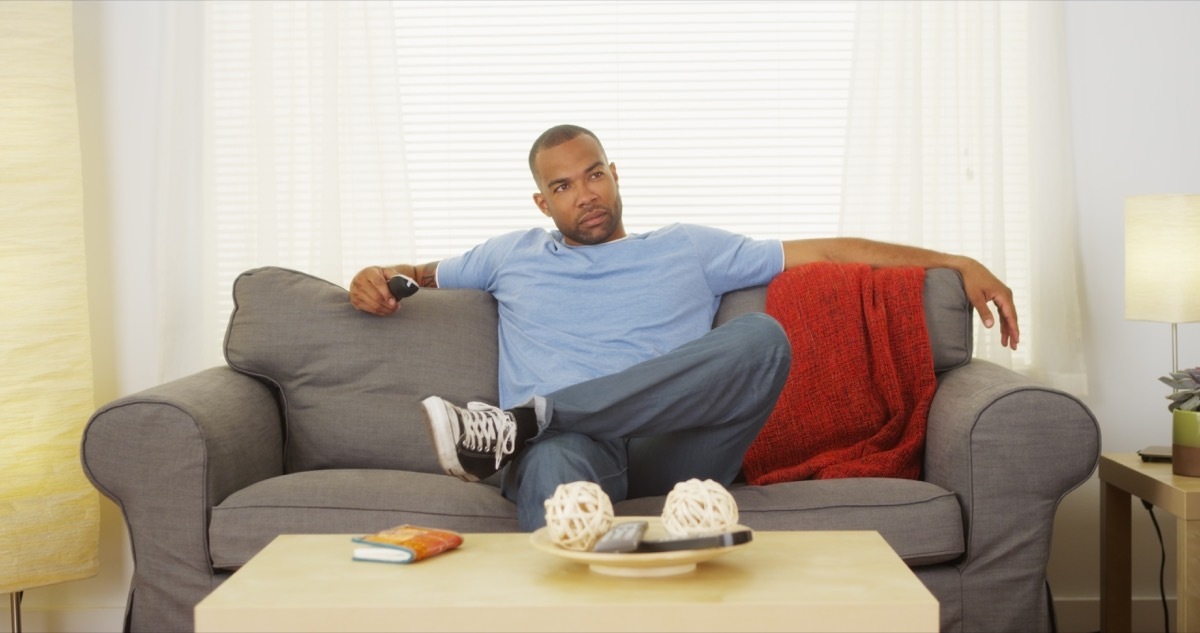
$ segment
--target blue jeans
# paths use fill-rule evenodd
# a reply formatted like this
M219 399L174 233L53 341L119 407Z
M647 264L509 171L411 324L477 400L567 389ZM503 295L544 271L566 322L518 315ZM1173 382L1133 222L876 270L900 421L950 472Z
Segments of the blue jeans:
M614 503L630 498L668 494L677 482L694 478L715 480L728 487L738 474L745 453L773 409L790 369L791 348L780 324L763 313L745 314L662 356L638 364L623 371L568 387L547 395L543 429L507 467L502 484L503 495L517 504L520 528L529 532L545 525L544 503L562 483L584 480L598 483Z

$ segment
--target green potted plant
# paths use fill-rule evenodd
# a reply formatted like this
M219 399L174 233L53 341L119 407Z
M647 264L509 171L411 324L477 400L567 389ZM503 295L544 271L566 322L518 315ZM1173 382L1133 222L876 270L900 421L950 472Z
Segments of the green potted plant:
M1160 381L1173 388L1173 392L1166 397L1170 400L1168 408L1173 414L1172 445L1172 469L1175 474L1189 476L1200 476L1200 367L1173 372L1168 376L1160 377Z

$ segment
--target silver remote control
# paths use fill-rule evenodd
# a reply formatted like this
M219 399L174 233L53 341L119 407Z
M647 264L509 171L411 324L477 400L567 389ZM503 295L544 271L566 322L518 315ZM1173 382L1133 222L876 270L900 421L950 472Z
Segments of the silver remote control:
M623 553L632 552L636 550L648 525L648 521L627 521L613 525L607 533L603 535L593 548L594 553Z

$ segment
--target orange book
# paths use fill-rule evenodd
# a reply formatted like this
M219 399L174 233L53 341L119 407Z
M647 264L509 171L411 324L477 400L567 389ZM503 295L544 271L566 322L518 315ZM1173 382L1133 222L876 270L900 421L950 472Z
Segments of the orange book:
M357 548L354 553L354 560L397 563L405 564L426 559L458 547L463 541L462 535L452 531L404 524L372 534L354 538L352 541L372 546L367 548Z

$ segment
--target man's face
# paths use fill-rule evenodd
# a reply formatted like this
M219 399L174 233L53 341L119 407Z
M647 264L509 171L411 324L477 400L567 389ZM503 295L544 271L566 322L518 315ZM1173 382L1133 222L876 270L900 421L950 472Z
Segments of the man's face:
M535 157L535 171L539 192L533 195L534 201L544 214L552 219L568 244L573 246L598 244L622 238L626 235L622 220L622 207L615 164L609 164L598 142L586 134L553 147L542 150Z

